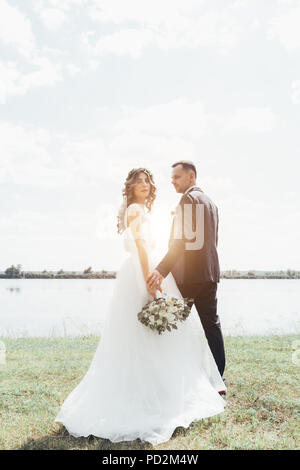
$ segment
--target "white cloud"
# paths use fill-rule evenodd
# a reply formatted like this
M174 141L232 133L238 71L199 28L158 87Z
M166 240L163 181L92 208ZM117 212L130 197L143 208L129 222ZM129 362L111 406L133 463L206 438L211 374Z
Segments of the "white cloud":
M15 125L10 123L0 122L1 155L0 168L0 181L8 183L23 184L39 187L53 188L66 185L70 179L70 174L63 168L55 168L51 166L51 155L49 150L49 146L52 141L53 137L47 130L28 126Z
M96 71L99 67L100 65L98 60L97 60L92 59L88 61L88 64L89 70L94 71Z
M76 7L80 7L85 4L89 0L35 0L33 7L40 17L43 23L49 30L56 31L60 29L64 24L69 21L70 16L70 12Z
M13 163L22 163L27 156L32 160L46 163L49 162L49 156L45 148L50 143L50 135L47 130L28 126L17 125L2 121L0 124L1 146L2 150L1 163L4 166Z
M47 28L54 31L60 29L61 27L65 22L67 18L67 17L66 13L62 10L57 8L43 8L39 10L39 12L41 19Z
M179 99L167 103L151 106L143 109L131 108L122 108L127 115L117 123L116 128L125 132L131 132L132 130L150 135L175 136L194 136L198 137L207 131L207 124L210 117L206 112L202 103L198 101L188 102L183 99Z
M300 80L294 80L291 85L291 99L293 104L300 104Z
M267 132L272 130L278 122L278 118L272 109L268 107L260 107L250 106L248 107L240 108L233 113L228 115L225 121L224 127L225 131L244 131L258 133Z
M299 26L300 22L300 7L299 3L289 8L283 7L282 12L276 16L271 19L268 31L268 39L279 39L286 49L290 51L300 50L300 30Z
M76 6L84 5L85 4L89 2L91 0L44 0L44 1L48 6L49 2L53 7L58 8L60 8L65 11L68 11Z
M249 0L235 0L233 4L233 7L236 8L244 8L249 6Z
M134 58L139 57L145 47L153 42L154 38L154 34L151 30L121 29L121 30L109 35L103 35L93 44L88 43L87 49L91 55L95 56L99 55L103 55L106 53L110 53L122 55L129 55Z
M75 139L71 142L67 142L61 149L61 156L63 165L73 173L79 175L82 180L87 180L90 184L94 178L101 174L101 168L103 160L107 157L107 152L105 144L101 137L95 138L82 137L81 139Z
M48 85L52 85L56 83L62 79L60 72L60 67L44 57L41 57L31 62L39 69L23 76L22 82L24 87L28 89L41 86Z
M6 45L12 46L16 48L20 54L26 58L30 58L35 51L36 47L36 43L34 35L32 31L30 20L17 8L12 6L5 0L0 0L0 40Z
M79 212L70 208L67 213L56 213L37 210L24 209L16 211L8 216L0 216L0 229L2 241L10 241L15 240L19 243L40 241L45 246L49 249L48 239L52 243L56 241L61 242L65 241L69 244L76 232L77 242L81 239L86 242L88 232L91 236L101 238L105 233L101 232L101 227L107 234L107 230L114 234L116 225L116 218L111 214L115 214L115 209L112 205L109 212L108 208L105 213L101 207L94 213L86 212ZM105 223L104 225L101 216L105 214Z
M67 23L71 23L71 15L75 12L76 14L79 10L81 17L84 11L79 9L90 0L35 0L32 6L33 10L37 13L41 20L44 26L49 30L53 32L58 32L64 25L64 28Z
M251 107L239 109L233 113L218 115L206 112L201 102L189 102L183 98L166 103L143 108L121 107L108 123L85 135L77 136L62 136L36 127L15 125L11 123L0 122L0 134L2 151L1 170L1 181L53 188L62 186L77 187L99 187L99 181L120 185L130 168L143 166L149 161L159 175L162 183L169 179L169 170L171 163L182 158L194 160L199 159L199 144L202 153L207 151L204 135L217 136L224 132L264 132L271 131L277 122L277 117L270 108L259 108ZM232 181L223 176L204 183L213 190L230 190Z
M18 63L10 61L6 62L0 62L0 103L5 103L9 96L17 96L23 95L31 89L43 86L51 86L62 80L62 77L60 67L45 57L42 57L31 60L31 68L34 69L30 72L23 72L18 64Z
M151 161L151 167L155 167L158 173L161 170L169 172L168 160L172 161L177 159L181 159L183 154L187 158L191 159L195 157L195 150L192 143L185 139L176 136L170 137L144 134L133 130L130 133L124 132L119 133L116 129L112 131L110 137L106 136L96 137L87 135L83 138L74 140L65 144L60 151L60 161L64 168L72 175L72 180L80 181L82 186L99 187L100 182L110 185L112 184L120 188L130 168L139 167L144 167L147 163ZM165 176L161 173L160 177L163 181Z
M16 213L12 213L9 217L0 216L0 228L3 238L4 239L19 240L21 235L22 238L33 238L43 238L43 232L49 234L47 229L45 232L45 227L49 221L49 217L44 213L36 212L29 210L24 210Z
M92 19L104 22L110 22L118 24L128 21L134 21L138 23L157 25L170 21L174 18L181 17L190 16L198 12L202 7L204 0L188 0L184 2L180 0L153 0L150 2L146 0L128 0L125 2L121 0L91 0L90 13Z
M167 103L160 104L139 109L127 107L122 108L124 114L115 125L115 129L121 132L129 134L133 132L153 136L162 136L168 138L177 136L186 139L199 139L202 135L210 133L239 132L259 133L272 131L279 123L279 118L270 107L249 106L225 113L211 113L205 110L203 103L199 101L190 102L184 99L178 99Z
M73 64L68 64L66 67L68 72L72 78L73 77L76 76L80 71L80 67L76 66Z
M17 66L14 62L9 61L5 63L0 61L0 103L5 103L8 96L17 95L22 95L25 91L18 84L20 76L20 72L18 71Z
M111 34L102 35L95 40L92 35L87 42L89 53L101 55L105 53L127 54L133 57L138 57L146 46L152 45L165 50L180 48L196 48L204 46L213 47L221 54L227 53L237 44L240 39L243 29L235 13L235 8L208 8L207 3L194 0L183 2L179 0L172 1L170 0L149 2L145 0L131 0L127 2L119 0L94 0L90 9L90 15L93 20L119 26L118 30ZM128 28L128 22L132 25Z
M5 103L8 97L13 96L20 96L25 94L32 89L43 86L51 86L62 80L61 66L55 60L60 55L58 49L44 48L38 47L36 39L33 33L30 20L17 8L12 6L5 0L0 0L0 40L9 52L8 46L12 47L20 54L12 60L4 60L0 62L0 103Z
M232 192L232 189L235 187L231 178L227 177L222 178L217 176L218 177L201 176L201 185L206 188L210 188L211 191L217 191L221 190L228 191Z

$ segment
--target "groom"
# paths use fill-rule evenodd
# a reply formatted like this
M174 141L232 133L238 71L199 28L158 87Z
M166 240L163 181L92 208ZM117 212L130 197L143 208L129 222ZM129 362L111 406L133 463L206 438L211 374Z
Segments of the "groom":
M172 183L176 191L183 194L177 207L172 226L168 252L152 273L148 276L147 281L150 288L160 288L162 280L171 272L183 297L187 297L195 299L189 305L195 304L198 313L208 342L221 376L222 376L225 368L225 356L224 345L220 322L217 312L217 300L216 295L220 274L219 263L217 251L218 237L218 209L208 196L196 185L197 174L195 165L190 161L182 160L172 165Z

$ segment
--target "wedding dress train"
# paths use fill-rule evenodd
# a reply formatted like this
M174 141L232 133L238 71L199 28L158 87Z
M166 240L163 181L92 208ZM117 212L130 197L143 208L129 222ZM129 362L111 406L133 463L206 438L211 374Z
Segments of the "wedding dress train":
M223 411L226 403L218 392L226 388L219 373L206 339L199 317L194 307L186 320L178 325L178 330L167 331L160 335L140 323L137 318L137 314L151 297L147 291L135 242L130 227L123 232L125 248L129 254L118 272L110 307L107 314L102 335L87 373L63 403L55 421L63 424L71 435L76 437L92 435L108 439L113 442L136 440L137 438L155 445L169 440L177 426L187 427L194 421L215 415ZM157 261L152 254L154 245L151 234L150 217L141 207L143 220L143 231L147 244L150 269L155 267ZM182 298L171 273L162 282L162 292Z

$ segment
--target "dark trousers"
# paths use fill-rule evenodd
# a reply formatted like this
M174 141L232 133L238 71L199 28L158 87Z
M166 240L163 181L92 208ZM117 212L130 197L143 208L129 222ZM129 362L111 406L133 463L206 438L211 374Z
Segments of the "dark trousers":
M206 337L220 374L222 378L225 367L225 354L224 343L221 328L220 320L217 314L217 299L216 295L217 291L217 282L202 282L200 283L177 285L183 297L193 298L195 301L188 303L191 307L194 303L200 318L204 331Z

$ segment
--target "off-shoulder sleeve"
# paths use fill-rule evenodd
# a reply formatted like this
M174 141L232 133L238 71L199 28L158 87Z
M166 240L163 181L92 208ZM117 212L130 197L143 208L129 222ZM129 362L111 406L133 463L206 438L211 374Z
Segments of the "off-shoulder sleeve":
M135 203L134 203L128 206L126 213L127 218L132 217L142 217L143 213L143 209L142 208L139 204Z
M139 204L133 203L127 208L125 221L127 228L128 226L128 221L129 217L131 218L130 225L131 230L132 234L134 240L143 239L145 239L144 227L143 226L144 213L142 208Z

